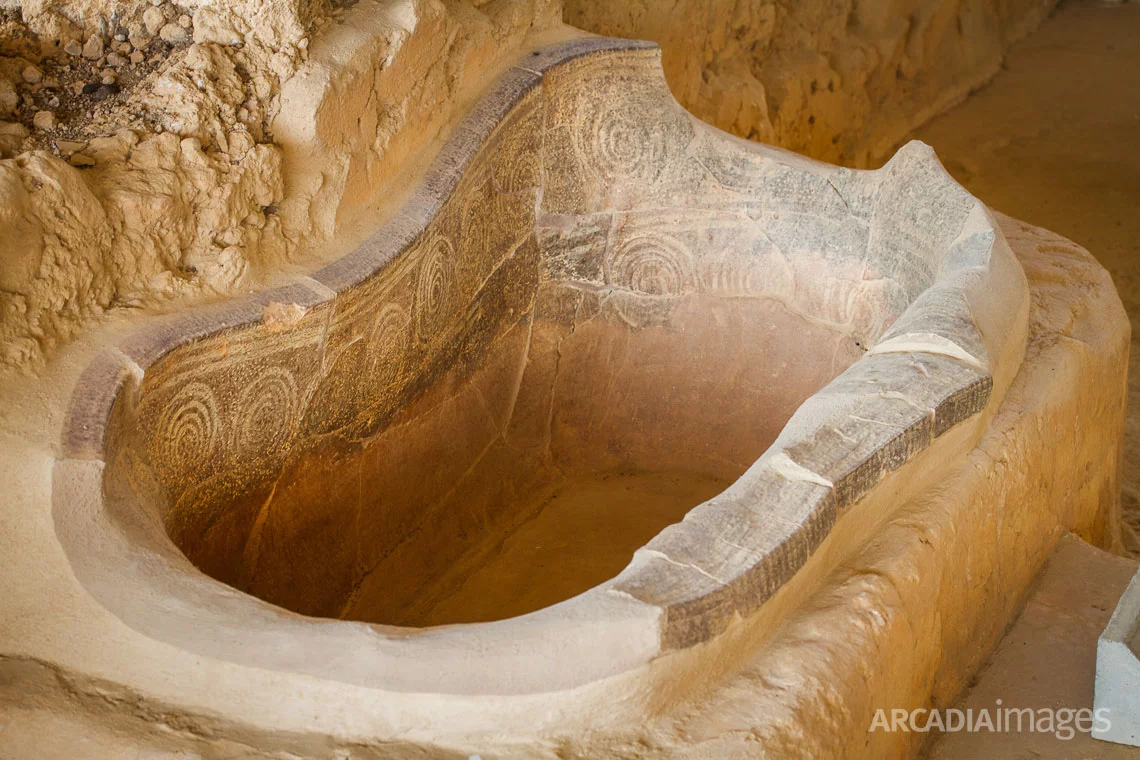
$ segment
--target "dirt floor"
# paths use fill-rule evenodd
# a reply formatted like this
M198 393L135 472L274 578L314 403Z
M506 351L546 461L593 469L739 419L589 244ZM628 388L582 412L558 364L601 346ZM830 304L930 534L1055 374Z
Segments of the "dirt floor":
M1140 60L1140 4L1066 1L1035 33L1013 47L1000 74L956 108L939 117L911 135L933 146L949 171L971 191L995 209L1062 234L1089 249L1111 273L1133 326L1129 389L1129 413L1125 437L1123 503L1126 521L1140 532L1140 296Z

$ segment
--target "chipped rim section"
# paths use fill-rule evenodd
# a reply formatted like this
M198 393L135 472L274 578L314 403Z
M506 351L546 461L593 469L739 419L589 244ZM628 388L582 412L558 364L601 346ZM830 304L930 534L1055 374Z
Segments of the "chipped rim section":
M867 354L799 407L774 444L728 490L695 508L640 549L622 574L580 595L525 616L493 622L415 629L297 616L204 576L177 550L159 523L117 524L103 508L105 436L117 407L126 406L148 368L174 348L232 329L266 322L266 307L277 302L315 310L384 269L425 229L454 189L475 153L522 97L541 85L545 72L580 57L615 51L660 55L656 44L590 37L543 48L526 55L494 84L455 131L401 211L355 251L289 286L154 320L118 347L98 354L82 374L70 400L53 477L53 513L58 534L78 579L97 600L142 634L218 660L397 692L464 695L527 694L567 690L639 668L664 653L712 641L736 619L754 612L801 568L844 513L880 481L958 424L999 403L1006 385L1023 358L1027 287L1023 273L990 214L979 201L932 285L921 294ZM782 156L780 149L752 146ZM913 143L903 150L930 150Z

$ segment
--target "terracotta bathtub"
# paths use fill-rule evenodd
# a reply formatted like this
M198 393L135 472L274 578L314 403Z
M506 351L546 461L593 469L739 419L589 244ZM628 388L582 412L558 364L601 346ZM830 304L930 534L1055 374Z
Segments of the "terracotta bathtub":
M287 287L168 318L95 358L75 392L55 473L54 518L74 571L91 595L134 629L195 656L390 693L444 695L529 695L571 690L635 671L670 653L715 645L735 621L753 614L794 576L853 505L949 431L998 404L1025 351L1026 278L984 206L951 180L925 145L908 144L881 171L851 171L729 137L684 113L668 93L653 45L591 38L536 51L506 73L456 131L405 206L354 253ZM645 510L645 542L613 546L580 587L558 586L559 565L527 570L543 606L532 611L484 609L476 622L421 625L568 483L674 474L709 484L697 503ZM450 712L407 701L419 729L444 731ZM601 509L587 527L604 536L613 513ZM580 540L577 554L601 540Z

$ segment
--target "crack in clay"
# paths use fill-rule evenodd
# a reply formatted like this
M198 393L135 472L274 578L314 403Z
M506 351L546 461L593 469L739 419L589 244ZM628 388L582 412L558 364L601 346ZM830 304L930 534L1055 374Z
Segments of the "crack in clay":
M875 345L868 353L873 354L900 353L925 353L945 356L963 363L983 373L989 372L986 365L967 351L963 347L943 336L931 333L906 333L889 339Z
M755 549L750 549L727 539L720 535L715 535L714 538L718 541L734 548L744 553L750 558L762 558L764 553Z
M862 417L852 413L848 413L847 418L870 424L874 424L891 430L895 430L899 427L892 423L882 422L884 421Z
M528 311L527 334L522 355L512 381L512 385L508 407L504 417L500 434L504 441L508 445L507 437L511 422L513 421L514 413L524 377L530 359L536 310L533 295Z
M671 558L659 550L644 547L638 551L646 556L659 559L673 565L692 570L703 576L712 580L721 586L728 586L727 582L717 577L711 573L693 564L678 561Z
M936 412L936 408L924 406L918 403L899 391L881 391L876 394L878 398L901 401L917 411L921 412L926 416L934 417ZM926 373L922 373L926 376Z
M569 333L559 338L554 348L555 360L555 366L552 374L550 396L545 431L545 452L549 463L562 477L566 477L565 473L554 457L552 446L554 412L556 404L556 391L562 367L563 356L562 351L563 343L574 335L577 329L579 316L585 300L583 295L579 294L574 316L570 320Z
M347 616L357 602L361 587L392 554L421 532L429 518L439 512L464 482L477 468L496 442L502 439L496 435L484 446L465 471L459 476L448 490L433 504L431 508L423 513L419 522L397 541L372 564L353 584L347 594L338 617L343 619Z
M772 470L792 482L810 482L831 489L835 488L832 481L812 471L795 461L784 451L777 451L767 458L767 464Z

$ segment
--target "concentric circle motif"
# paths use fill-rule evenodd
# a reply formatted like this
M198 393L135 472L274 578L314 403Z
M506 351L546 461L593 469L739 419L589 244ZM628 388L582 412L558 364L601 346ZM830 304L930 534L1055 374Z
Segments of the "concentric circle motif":
M536 188L540 181L538 165L535 150L524 144L517 148L522 155L517 156L503 155L496 163L494 170L493 179L496 189L500 192L508 194L515 194Z
M647 109L638 108L639 103L660 98L661 94L651 91L623 92L605 86L604 91L579 100L573 131L576 150L590 168L603 183L617 179L653 181L657 179L675 154L683 150L692 137L692 126L682 114L651 118L646 117Z
M680 295L692 289L696 283L693 258L688 248L678 240L666 234L644 234L627 238L618 244L608 259L606 268L607 280L610 284L653 295L670 296Z
M511 123L510 137L502 138L490 157L492 181L497 192L511 194L536 189L540 182L540 159L542 124L536 109L528 117L516 120Z
M409 341L410 317L406 309L395 303L386 303L380 310L372 324L366 340L366 370L369 376L369 386L380 387L386 385L397 373L402 363L406 360L405 353Z
M533 200L526 202L522 198L496 192L491 182L487 182L464 201L460 242L464 265L488 271L507 254L515 242L527 235L534 226L533 211L534 205Z
M436 237L429 242L419 269L416 286L414 307L418 334L421 339L429 339L440 326L444 316L448 313L454 285L454 249L449 241L441 237Z
M460 244L465 256L477 259L494 258L495 235L493 230L503 222L500 217L496 194L489 181L476 190L472 191L463 204Z
M241 392L237 408L235 432L238 451L245 453L271 453L284 445L287 441L298 416L300 404L295 380L291 371L282 367L269 367Z
M200 382L189 382L169 402L162 416L159 427L164 445L176 462L195 466L212 458L217 448L221 429L221 423L213 391L208 385Z

